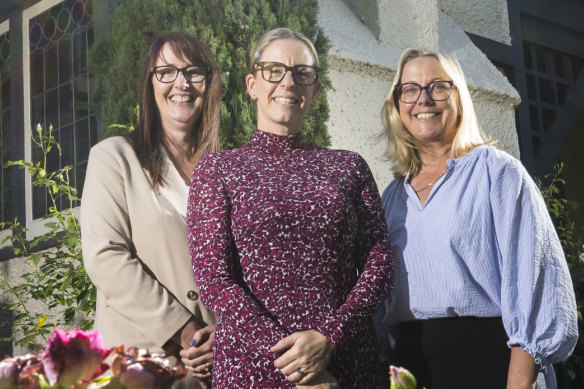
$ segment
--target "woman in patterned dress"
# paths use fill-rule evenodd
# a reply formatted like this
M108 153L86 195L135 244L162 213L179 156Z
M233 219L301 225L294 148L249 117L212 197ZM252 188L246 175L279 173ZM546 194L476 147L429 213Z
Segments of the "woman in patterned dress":
M304 35L284 28L270 31L259 40L246 82L248 93L257 104L258 123L254 138L242 147L204 157L193 173L187 213L187 223L192 262L203 302L217 314L218 322L214 343L213 382L216 388L280 388L309 387L376 388L383 382L384 374L378 370L376 341L372 315L390 290L393 270L389 239L377 188L366 162L355 152L322 149L305 144L300 133L303 117L314 101L320 86L318 57L313 45Z

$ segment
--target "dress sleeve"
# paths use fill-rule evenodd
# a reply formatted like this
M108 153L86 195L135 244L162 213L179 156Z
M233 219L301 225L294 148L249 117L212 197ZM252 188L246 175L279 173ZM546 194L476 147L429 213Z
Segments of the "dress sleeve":
M204 158L195 169L191 183L187 213L188 237L192 263L202 302L214 312L220 321L231 328L236 328L238 340L249 353L258 353L266 357L275 359L269 348L290 334L261 304L248 290L242 278L237 252L231 230L231 200L227 191L222 182L221 170L210 158Z
M138 334L162 347L193 315L152 275L145 269L140 260L135 254L132 242L132 228L128 210L125 176L123 172L129 168L121 158L115 156L107 149L97 144L90 152L81 208L81 228L84 265L90 278L100 293L104 295L108 306L129 321Z
M577 339L577 310L571 278L560 242L538 188L520 163L514 160L499 166L492 180L491 197L495 231L501 257L501 307L503 323L509 338L508 345L518 345L534 357L537 364L541 367L567 359L574 347Z
M372 318L382 302L388 297L394 280L393 273L393 259L387 226L378 190L370 170L365 161L359 155L358 162L359 189L354 202L358 219L358 227L355 239L355 246L354 257L360 272L359 278L345 300L341 307L323 323L317 326L316 330L326 336L336 350L345 341L359 336L363 318Z

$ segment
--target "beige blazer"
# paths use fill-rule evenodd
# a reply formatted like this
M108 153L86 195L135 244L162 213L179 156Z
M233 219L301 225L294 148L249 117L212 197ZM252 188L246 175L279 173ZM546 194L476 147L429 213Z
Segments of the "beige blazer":
M133 149L124 137L113 137L102 141L91 149L82 196L80 220L84 263L88 274L97 289L95 328L103 336L106 348L122 345L147 348L154 352L163 352L162 347L193 315L201 326L216 323L215 316L200 301L188 250L185 218L188 192L188 188L169 158L165 155L166 170L164 176L167 184L155 192L151 189L149 175L141 166ZM165 347L167 353L173 354L176 350Z

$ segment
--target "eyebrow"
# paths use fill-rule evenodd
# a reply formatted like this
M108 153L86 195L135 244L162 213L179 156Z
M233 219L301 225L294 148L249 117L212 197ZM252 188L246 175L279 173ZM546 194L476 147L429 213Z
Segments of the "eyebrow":
M449 79L449 77L447 76L445 77L439 77L432 79L427 83L425 84L431 83L437 81L448 81ZM402 84L406 84L410 83L417 84L423 86L423 85L418 82L414 81L403 81L399 83Z

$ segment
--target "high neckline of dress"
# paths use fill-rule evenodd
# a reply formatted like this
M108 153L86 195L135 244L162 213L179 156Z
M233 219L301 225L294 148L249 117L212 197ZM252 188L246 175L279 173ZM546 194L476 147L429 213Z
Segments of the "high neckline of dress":
M250 146L266 149L276 152L299 149L303 147L302 135L300 133L292 135L280 135L256 129L255 135L249 143Z

